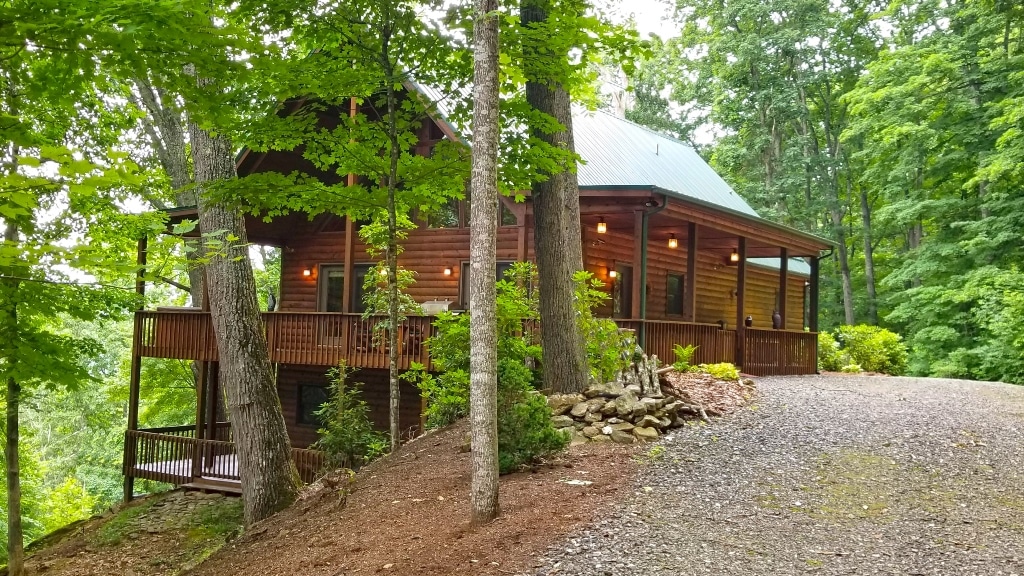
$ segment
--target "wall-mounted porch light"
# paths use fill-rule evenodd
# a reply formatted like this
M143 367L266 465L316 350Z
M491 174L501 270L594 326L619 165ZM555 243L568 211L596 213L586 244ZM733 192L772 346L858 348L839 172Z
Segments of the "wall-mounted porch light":
M379 275L382 276L387 276L388 274L388 270L385 268L381 268L379 271Z
M305 277L309 277L312 276L312 270L309 268L304 268L302 271L302 275Z
M669 237L668 242L668 246L670 249L674 249L678 248L678 241L674 234L670 234Z
M617 279L618 274L616 270L609 270L608 273L608 277L614 280L616 277Z
M729 257L729 262L734 264L739 262L740 258L737 250L733 248L732 252Z
M599 220L597 224L596 230L598 234L603 234L607 232L607 223L603 217L599 217Z
M451 276L452 274L452 268L448 267L445 267L443 270L443 274L446 276Z

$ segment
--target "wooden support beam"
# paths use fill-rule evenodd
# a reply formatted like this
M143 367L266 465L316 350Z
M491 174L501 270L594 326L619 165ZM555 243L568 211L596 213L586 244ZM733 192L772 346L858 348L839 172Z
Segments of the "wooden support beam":
M344 252L342 294L342 313L351 313L351 303L353 291L354 273L354 236L356 223L351 217L345 216L345 239ZM353 182L353 175L350 175L350 182ZM316 280L319 282L319 275Z
M808 326L810 332L818 332L819 328L819 283L820 285L819 270L820 265L818 257L814 257L809 260L811 270L810 274L809 299L810 299L809 308Z
M634 228L633 232L634 238L633 260L632 289L630 318L636 319L641 318L642 275L640 273L641 261L643 257L643 235L644 213L641 209L634 213Z
M141 362L141 331L142 327L137 314L134 322L129 383L128 418L127 426L129 430L137 430L140 398ZM138 268L135 286L135 291L139 298L137 310L142 311L145 306L145 279L148 245L148 238L144 236L138 240L137 253L137 262ZM134 477L130 474L135 462L134 444L128 443L126 434L125 455L124 502L130 502L134 495Z
M684 287L683 320L689 322L696 322L697 266L697 255L699 239L699 233L697 223L690 222L688 226L687 249L687 261L686 274Z
M746 237L740 237L737 251L739 258L737 265L736 311L736 364L742 366L744 359L745 321L746 315L744 306L746 287Z
M781 329L786 329L787 314L788 272L788 249L784 247L780 249L779 285L778 294L779 300L777 310L782 320Z
M205 367L208 372L206 378L208 385L206 408L206 440L217 440L217 432L216 428L218 420L219 409L219 405L222 393L220 388L219 375L219 362L206 362Z

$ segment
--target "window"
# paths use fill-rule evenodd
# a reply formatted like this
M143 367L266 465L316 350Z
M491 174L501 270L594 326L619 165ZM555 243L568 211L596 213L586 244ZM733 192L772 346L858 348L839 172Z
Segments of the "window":
M373 264L357 264L353 266L353 277L352 298L350 310L355 313L363 313L366 309L366 305L364 301L364 296L366 293L364 286L367 275L374 266Z
M325 312L342 312L344 288L344 267L341 265L321 265L320 268L318 282L318 311Z
M628 319L632 317L632 266L622 265L615 265L617 276L612 283L612 296L613 318Z
M504 203L499 201L499 226L518 226L518 220L516 216Z
M324 386L313 384L300 384L298 388L297 419L297 423L301 425L319 426L320 422L315 413L322 405L328 401L328 395L327 390Z
M470 300L469 282L470 270L468 260L461 263L460 274L460 292L462 299L462 304L464 308L468 308ZM510 269L515 261L497 261L495 271L495 281L502 279L506 271Z
M427 228L458 228L460 221L460 201L456 198L450 198L446 203L429 212L423 214Z
M667 275L666 284L666 315L683 315L683 310L685 278L682 274L673 274L671 273Z

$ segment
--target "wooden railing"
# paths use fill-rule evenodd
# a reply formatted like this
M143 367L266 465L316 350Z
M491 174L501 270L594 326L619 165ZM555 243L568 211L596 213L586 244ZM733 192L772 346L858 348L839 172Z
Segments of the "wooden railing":
M647 353L656 355L663 364L669 364L675 361L674 346L678 344L683 346L696 345L697 349L691 361L693 364L727 362L735 362L735 344L736 333L732 330L724 330L716 324L706 324L657 320L615 320L620 327L638 331L642 330L644 335L644 348Z
M126 431L123 470L123 475L178 485L188 484L201 479L235 482L239 481L236 446L233 442L220 440L194 438L195 426L182 426L141 430ZM315 450L292 448L292 456L302 481L310 484L323 472L325 457L323 453ZM218 436L228 434L231 425L218 422Z
M772 330L745 328L744 333L743 360L742 365L743 371L755 375L786 375L815 374L817 367L817 333L791 330Z
M357 314L272 312L262 314L271 362L332 366L344 359L351 366L361 368L388 368L387 330L374 330L383 320L377 317L366 319ZM140 355L146 357L171 358L210 361L217 361L218 354L209 313L185 310L163 311L137 311L136 326ZM429 357L423 344L433 333L433 316L412 316L398 326L398 368L407 370L413 362L429 365Z
M816 371L816 333L796 331L745 329L744 358L736 358L736 330L722 330L718 325L659 320L615 320L621 328L643 331L646 352L657 355L665 364L674 361L673 345L694 345L698 347L692 363L730 362L740 364L746 372L759 375L794 374L810 374ZM272 312L263 314L271 362L328 366L336 365L342 359L353 368L388 368L387 332L374 329L382 320L378 317L365 319L359 314ZM137 311L136 326L140 354L144 356L212 361L218 358L209 313L185 310ZM398 368L405 371L415 362L431 367L425 341L434 334L433 316L411 316L398 327Z

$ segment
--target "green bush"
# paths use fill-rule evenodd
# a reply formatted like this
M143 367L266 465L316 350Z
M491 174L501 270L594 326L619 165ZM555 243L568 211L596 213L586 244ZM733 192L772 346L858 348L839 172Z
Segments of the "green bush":
M691 367L692 358L698 347L695 345L688 345L684 347L679 344L675 344L673 350L676 360L672 365L674 369L680 372L687 372Z
M591 381L607 382L615 379L620 372L627 369L638 357L639 349L632 331L620 329L613 320L606 318L596 318L592 311L609 298L608 294L601 290L604 284L589 272L581 271L574 274L575 288L575 307L581 330L584 336Z
M840 372L847 373L859 373L864 372L862 368L859 364L854 363L848 364L844 366L840 369Z
M835 338L844 353L849 356L849 360L842 365L857 364L865 371L882 373L892 375L901 375L907 371L908 351L901 336L881 327L866 325L856 326L841 326L835 330Z
M840 371L842 367L850 363L849 355L841 352L839 344L831 334L827 332L820 332L818 335L818 369L824 371Z
M318 431L320 438L314 443L313 448L324 452L327 456L327 465L332 468L350 468L355 469L386 453L389 447L388 438L384 433L374 430L373 425L369 418L369 407L361 397L360 384L347 382L351 370L343 363L328 373L329 383L329 399L315 413L322 426Z
M531 367L542 354L535 333L527 328L538 319L535 285L536 271L529 263L516 263L497 284L498 362L498 423L500 472L506 473L562 449L569 439L552 427L551 414L544 397L536 392L537 372ZM428 374L421 365L402 376L416 383L427 399L427 425L432 428L444 426L468 414L469 382L469 314L441 313L435 323L436 335L427 342L437 374Z
M698 370L708 374L719 380L738 381L740 377L739 371L733 363L727 363L704 364L697 365Z

